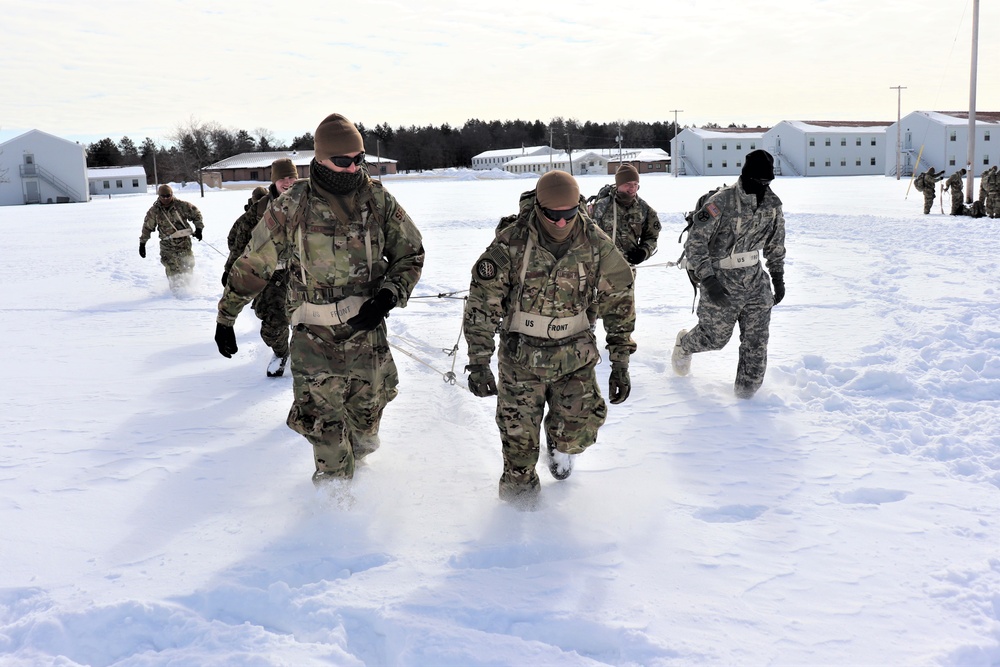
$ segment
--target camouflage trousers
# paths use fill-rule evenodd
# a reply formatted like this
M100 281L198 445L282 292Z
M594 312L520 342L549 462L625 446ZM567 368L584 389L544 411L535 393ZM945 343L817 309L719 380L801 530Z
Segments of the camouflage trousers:
M951 208L950 215L964 215L964 195L962 191L951 190Z
M264 289L253 301L252 308L261 322L260 334L262 339L277 357L287 357L289 352L289 318L286 307L287 293L287 270L283 269L275 272Z
M544 416L545 435L549 447L570 454L581 453L596 441L598 430L607 417L607 407L596 380L595 363L590 363L572 372L552 378L542 377L530 369L510 362L500 356L496 422L500 430L504 468L499 483L501 497L513 496L526 491L538 491L540 484L535 468L540 452L540 435L544 409L548 404L548 412Z
M1000 217L1000 190L988 190L985 202L986 212L989 217L994 218Z
M348 338L347 326L328 327L297 325L291 334L290 352L294 399L286 423L293 430L304 436L312 445L316 470L347 478L353 477L356 460L377 448L379 427L384 408L397 395L398 374L389 349L384 323L372 332L362 332Z
M722 349L728 343L737 324L740 329L739 359L734 387L737 395L746 398L753 395L762 385L766 369L770 319L773 299L766 275L762 271L749 290L736 288L731 282L723 280L730 294L729 306L719 306L709 300L703 293L697 306L698 324L681 339L681 348L688 354Z
M931 212L935 198L935 193L932 188L922 191L924 202L924 208L923 213L928 214Z
M165 248L161 242L160 256L160 260L165 269L166 276L169 278L182 274L192 273L196 262L189 243L187 248L176 249L170 248Z

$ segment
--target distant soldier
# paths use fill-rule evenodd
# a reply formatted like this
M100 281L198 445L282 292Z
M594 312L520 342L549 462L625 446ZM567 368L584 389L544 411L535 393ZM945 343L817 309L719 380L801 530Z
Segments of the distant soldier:
M315 154L308 179L299 180L268 206L244 253L233 263L218 310L215 338L220 353L228 358L238 351L233 325L242 308L266 288L272 275L283 263L288 270L289 288L287 305L293 330L289 348L293 381L293 402L286 425L306 438L312 446L315 466L314 483L353 478L356 462L379 447L379 427L385 406L397 395L398 375L388 344L385 319L391 309L405 305L421 274L424 258L421 235L406 212L380 183L371 180L363 166L365 159L363 139L355 125L341 114L331 114L315 130Z
M657 212L644 200L637 193L639 189L639 173L633 165L625 163L616 170L615 179L616 188L614 194L600 199L594 204L592 218L612 239L631 265L638 265L656 252L658 237L661 227Z
M967 171L964 167L950 176L945 183L944 191L951 191L951 208L950 215L965 215L965 210L963 192L963 181Z
M596 381L595 367L600 357L593 325L599 317L603 320L611 369L609 380L610 403L619 404L630 395L629 356L637 348L631 337L635 321L632 269L611 241L583 212L577 181L568 172L550 171L538 180L536 190L522 195L522 204L530 210L524 221L504 226L475 264L464 315L464 330L469 352L469 390L478 397L497 395L496 420L500 433L504 468L499 482L500 499L531 508L541 487L535 468L539 455L543 417L550 472L559 481L571 475L574 457L594 444L608 411ZM499 334L499 386L490 367L498 330Z
M172 189L168 184L159 185L157 200L146 214L140 237L139 254L142 259L146 257L146 243L154 231L158 231L161 264L165 267L165 271L171 291L176 294L186 283L193 271L195 262L192 250L191 236L201 241L204 226L202 215L197 207L185 201L174 199Z
M772 156L764 150L756 150L748 154L737 184L723 188L710 197L695 215L684 248L688 263L701 285L701 297L697 305L698 324L689 331L683 329L678 333L672 355L672 368L679 376L690 373L691 354L721 349L728 343L737 324L740 328L739 358L734 389L736 397L750 399L761 386L766 372L771 309L784 298L785 225L781 202L769 187L774 177ZM773 295L762 262L765 257L773 289Z
M288 278L286 269L278 268L272 273L267 286L252 302L252 308L261 321L260 336L273 353L266 372L268 377L279 377L283 375L288 357L289 323L286 307ZM289 158L279 158L272 163L271 170L272 183L233 225L228 237L229 255L222 278L223 286L226 286L229 272L233 264L243 253L250 240L253 229L262 217L270 204L295 183L298 177L296 166Z
M986 190L986 194L984 204L986 213L989 217L994 218L1000 217L1000 169L994 164L983 176L981 182L985 184Z
M924 200L924 214L930 214L936 195L937 183L945 178L945 172L936 172L932 165L927 171L918 175L914 182L914 187L923 194Z

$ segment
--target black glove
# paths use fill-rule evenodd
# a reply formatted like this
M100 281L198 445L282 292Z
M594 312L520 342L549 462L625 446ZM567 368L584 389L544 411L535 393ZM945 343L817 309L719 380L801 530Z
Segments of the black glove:
M145 242L141 241L140 240L139 247L139 254L141 258L145 258L146 257L146 253Z
M222 286L225 288L227 285L228 280L229 270L224 270L221 280Z
M193 235L197 240L202 241L203 237L203 233L202 228L195 228Z
M730 305L729 294L728 290L724 287L714 275L711 275L701 281L704 289L707 293L709 300L716 305L726 307Z
M485 397L498 394L495 378L489 365L466 365L465 370L469 372L468 385L470 392L477 397Z
M370 331L375 329L383 320L391 309L396 305L397 299L393 292L383 287L375 296L362 304L357 315L348 320L347 324L356 330Z
M644 247L637 247L630 250L624 255L630 264L636 265L648 258L648 253Z
M236 339L233 327L217 323L215 338L219 351L225 358L231 358L238 350Z
M785 286L783 277L783 273L774 272L771 276L774 290L774 304L777 305L782 301L785 295Z
M612 363L612 367L609 379L609 388L610 402L613 404L619 404L625 401L628 397L631 390L631 384L627 365L619 363Z

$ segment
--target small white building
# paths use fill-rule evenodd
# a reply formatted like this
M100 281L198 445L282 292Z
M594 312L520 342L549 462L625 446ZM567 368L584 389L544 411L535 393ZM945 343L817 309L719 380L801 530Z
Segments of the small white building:
M0 206L40 203L68 203L89 201L85 148L77 143L34 129L0 144Z
M943 170L949 175L966 166L968 159L968 112L949 112L915 111L903 117L899 125L901 131L897 132L897 124L893 123L886 129L885 176L895 176L897 136L900 144L900 166L901 176L908 176L925 171L931 166L938 170ZM976 117L973 175L977 177L984 171L994 165L1000 164L1000 112L977 112Z
M89 186L89 192L91 196L105 196L117 194L140 193L147 193L146 173L142 165L133 166L88 168L87 175Z
M789 176L838 176L883 174L885 167L886 128L891 124L887 121L781 121L765 133L762 147L775 157L775 174Z
M762 138L767 128L685 128L675 136L674 145L673 168L678 170L678 175L710 176L723 175L738 175L741 170L746 154L763 146Z
M538 155L546 155L557 152L548 146L535 146L527 147L523 146L519 148L509 149L501 149L485 151L477 155L472 158L472 169L477 170L504 169L506 164L511 160L522 157Z
M671 162L670 155L664 150L660 148L634 148L624 149L598 149L599 154L608 158L607 174L615 174L620 165L624 163L631 164L635 167L639 174L661 174L670 173L670 166Z
M211 172L219 175L219 182L248 181L271 182L271 164L279 158L289 158L296 167L299 178L308 178L311 164L315 154L314 150L293 151L250 152L238 154L222 160L203 168L203 172ZM397 173L397 161L383 156L378 156L366 153L365 162L370 175L376 178L380 175Z
M600 174L607 174L609 158L591 150L573 151L571 155L564 152L557 152L519 157L508 161L503 167L505 171L516 174L534 173L540 175L555 170L565 171L575 175Z

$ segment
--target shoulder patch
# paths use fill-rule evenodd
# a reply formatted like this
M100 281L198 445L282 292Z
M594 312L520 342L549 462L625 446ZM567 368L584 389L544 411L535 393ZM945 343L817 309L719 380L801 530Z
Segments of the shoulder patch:
M705 210L713 217L719 217L721 212L714 202L710 202L706 205Z
M488 258L483 258L478 263L476 267L476 275L481 280L493 280L498 274L498 268L495 262Z

